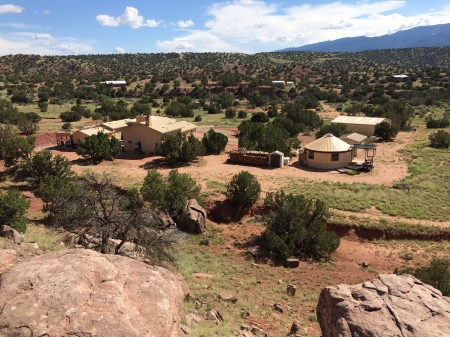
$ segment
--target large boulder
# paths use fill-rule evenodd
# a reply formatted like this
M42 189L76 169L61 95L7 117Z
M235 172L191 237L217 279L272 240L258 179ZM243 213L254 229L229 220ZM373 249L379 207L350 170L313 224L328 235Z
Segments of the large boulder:
M0 225L0 237L2 237L7 238L11 240L15 243L20 243L24 241L24 239L23 235L18 232L18 231L7 225Z
M377 276L373 281L355 285L342 285L327 287L321 291L317 308L317 317L324 337L358 337L362 336L369 337L435 337L450 336L450 299L442 295L440 291L409 275L402 275L386 274Z
M13 249L1 249L0 252L0 274L12 265L13 265L17 258L17 251Z
M184 336L180 329L184 294L179 281L171 272L161 267L152 266L126 257L111 255L102 255L92 250L76 249L42 255L15 265L0 275L0 336L111 336L146 336L171 337Z
M196 199L191 199L187 201L187 202L181 214L178 219L177 224L178 228L189 233L196 234L201 234L205 231L206 227L206 219L207 215L205 209L199 205Z

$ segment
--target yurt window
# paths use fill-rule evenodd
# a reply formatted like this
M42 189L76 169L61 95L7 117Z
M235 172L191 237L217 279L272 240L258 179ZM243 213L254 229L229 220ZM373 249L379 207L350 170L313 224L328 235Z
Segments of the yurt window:
M314 159L314 151L308 151L308 158L310 159Z
M331 161L339 161L339 153L331 153Z

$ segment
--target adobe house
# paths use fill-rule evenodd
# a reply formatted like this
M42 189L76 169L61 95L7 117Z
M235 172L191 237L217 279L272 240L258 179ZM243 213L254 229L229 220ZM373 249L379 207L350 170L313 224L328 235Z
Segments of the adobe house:
M179 132L187 135L192 134L196 135L197 126L191 123L184 121L178 121L171 118L156 116L137 116L135 120L126 120L126 127L121 128L124 150L124 152L135 152L149 154L154 153L156 144L161 144L164 135L173 135Z

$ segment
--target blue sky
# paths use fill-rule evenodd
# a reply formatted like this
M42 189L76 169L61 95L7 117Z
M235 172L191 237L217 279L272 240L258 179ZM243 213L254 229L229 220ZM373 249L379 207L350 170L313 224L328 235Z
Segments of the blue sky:
M378 1L362 0L358 1L248 0L192 0L127 0L123 1L105 0L18 0L5 4L0 4L0 55L19 54L63 55L80 54L185 52L240 52L249 54L274 50L345 37L362 36L379 36L418 26L450 23L450 5L448 0Z

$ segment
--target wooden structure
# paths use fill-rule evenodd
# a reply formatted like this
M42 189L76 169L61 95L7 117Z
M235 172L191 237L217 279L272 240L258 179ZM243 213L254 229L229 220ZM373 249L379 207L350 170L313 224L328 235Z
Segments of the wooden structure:
M229 153L229 157L228 161L232 163L248 165L257 166L267 166L268 164L269 153L265 152L255 151L237 150L239 151L232 151Z
M355 144L354 143L353 148L358 149L363 149L365 153L365 157L363 162L361 163L353 162L348 166L346 167L353 169L367 172L372 170L375 166L375 160L377 145L372 144L368 145L362 144Z
M61 131L55 133L56 141L56 145L59 146L64 146L66 142L73 139L73 133L70 131Z

